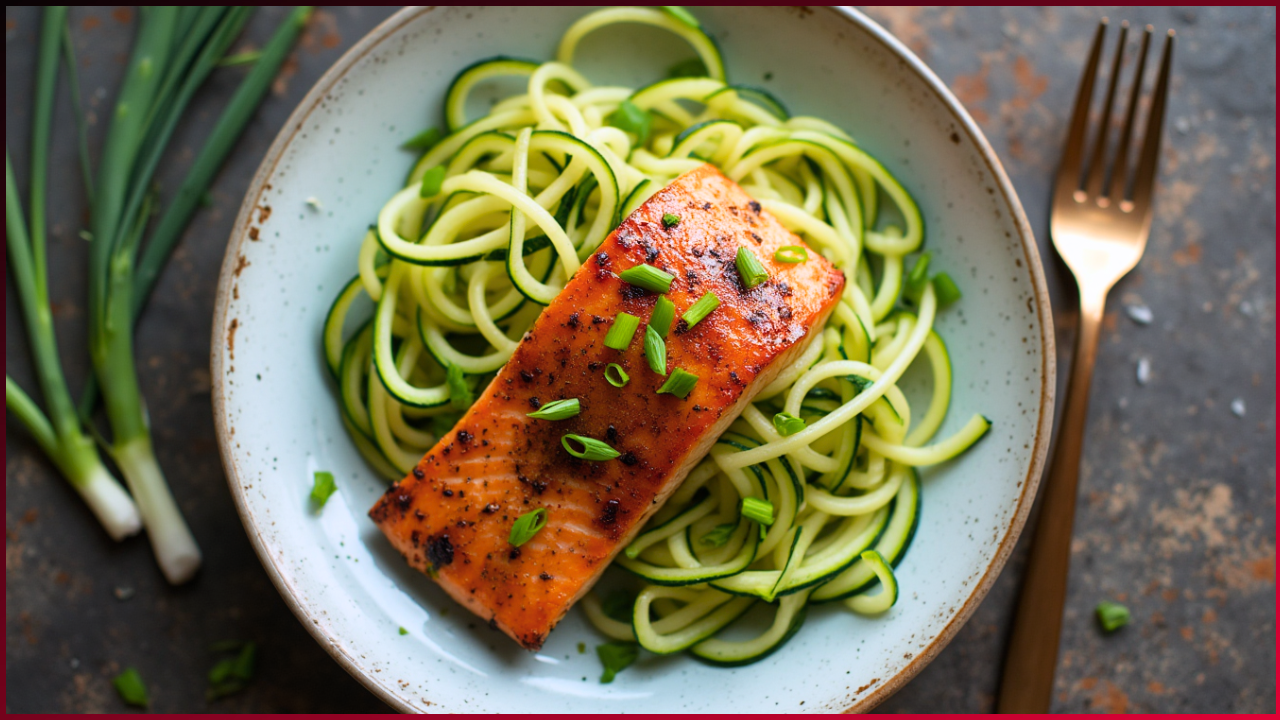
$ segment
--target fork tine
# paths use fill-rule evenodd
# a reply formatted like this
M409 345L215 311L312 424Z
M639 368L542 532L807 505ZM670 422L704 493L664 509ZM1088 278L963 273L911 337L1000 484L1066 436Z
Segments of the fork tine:
M1105 204L1106 200L1101 198L1101 192L1106 172L1106 152L1111 132L1111 117L1117 85L1127 39L1128 25L1127 21L1122 21L1105 97L1104 104L1095 135L1092 156L1086 169L1085 191L1091 197L1099 198L1099 202Z
M1073 193L1079 186L1079 182L1082 158L1090 105L1104 36L1108 20L1103 18L1096 31L1088 59L1077 93L1071 121L1056 183L1058 193Z
M1169 29L1164 45L1159 72L1145 130L1141 156L1136 167L1132 199L1135 210L1149 216L1152 210L1152 196L1157 172L1171 65L1171 59L1175 32Z
M1138 63L1135 71L1122 133L1117 149L1115 165L1109 179L1107 192L1113 205L1122 201L1129 186L1128 179L1128 163L1131 152L1130 143L1144 76L1146 59L1154 26L1146 25L1138 57Z

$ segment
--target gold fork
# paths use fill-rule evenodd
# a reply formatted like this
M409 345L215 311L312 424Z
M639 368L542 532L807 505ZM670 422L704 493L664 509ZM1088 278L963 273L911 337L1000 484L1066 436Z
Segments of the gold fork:
M1053 198L1050 231L1055 248L1075 277L1079 289L1080 315L1076 346L1057 445L1044 485L1039 516L1004 666L997 706L999 712L1046 713L1050 708L1067 581L1080 460L1091 380L1107 292L1142 258L1153 214L1153 197L1168 88L1174 34L1171 29L1166 37L1140 151L1130 182L1129 158L1152 27L1146 25L1127 108L1109 172L1107 167L1112 111L1128 31L1127 22L1122 24L1102 109L1087 162L1085 152L1089 112L1107 24L1105 17L1098 27L1078 91Z

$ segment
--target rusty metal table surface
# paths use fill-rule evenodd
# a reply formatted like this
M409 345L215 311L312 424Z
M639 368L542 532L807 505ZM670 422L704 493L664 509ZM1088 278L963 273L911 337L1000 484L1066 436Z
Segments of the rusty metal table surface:
M1094 382L1054 709L1066 711L1273 711L1275 707L1275 9L1197 9L1107 9L1111 18L1177 30L1178 44L1155 221L1146 257L1111 294ZM308 88L341 53L391 12L388 8L332 8L316 12L296 52L212 188L212 205L196 214L137 332L138 357L161 462L206 557L201 575L187 586L172 589L162 581L143 538L114 545L29 440L15 428L6 433L6 711L125 711L109 681L123 666L137 666L150 687L155 711L381 711L387 709L314 643L276 593L248 543L227 489L216 446L210 400L209 331L218 267L242 194L274 135ZM1051 288L1061 367L1067 367L1075 317L1070 279L1047 242L1047 199L1068 112L1098 9L869 9L870 13L926 61L964 102L1003 159L1036 231ZM937 659L880 709L884 711L990 711L1025 548L1019 549L981 607ZM51 288L59 339L74 389L85 375L83 207L65 81L55 115L51 181ZM104 130L100 117L116 88L133 32L133 12L124 8L93 8L70 13L95 156ZM20 181L25 183L38 12L12 6L6 10L6 137ZM180 176L244 69L219 70L198 98L161 171L162 187ZM210 644L227 639L255 640L260 648L257 677L239 694L209 703L204 695ZM14 291L6 284L6 366L21 384L32 388L32 374ZM1108 637L1098 631L1091 610L1103 598L1123 601L1133 610L1133 624ZM237 48L261 45L284 11L270 8L257 14ZM1147 305L1154 319L1144 326L1126 316L1126 305ZM1134 364L1150 362L1150 381L1138 384Z

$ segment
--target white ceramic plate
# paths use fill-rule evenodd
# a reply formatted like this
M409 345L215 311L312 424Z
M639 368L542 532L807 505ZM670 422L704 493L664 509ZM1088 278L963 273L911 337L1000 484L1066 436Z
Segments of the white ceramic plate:
M646 658L603 686L595 653L578 654L577 645L601 642L575 609L536 654L527 653L455 604L395 552L364 513L385 488L358 456L343 429L319 348L322 321L334 293L351 277L362 232L404 178L413 159L396 145L439 118L446 85L462 66L494 54L550 59L561 33L584 9L440 8L400 11L353 47L313 88L277 137L248 192L224 261L217 298L212 359L216 424L229 482L250 538L277 587L303 623L347 670L392 707L408 711L814 711L870 708L915 675L960 628L1005 563L1033 498L1050 432L1054 379L1051 318L1037 249L1013 189L980 130L941 82L901 43L856 11L824 9L698 9L698 15L722 46L731 80L768 87L798 114L815 114L845 127L915 194L927 223L927 245L966 293L962 304L942 314L937 324L952 353L956 378L952 410L940 436L955 431L973 411L994 420L992 432L959 461L924 472L923 515L914 544L898 571L902 599L885 617L863 618L836 607L814 608L802 632L766 661L732 670L710 667L683 656ZM689 51L654 29L589 36L578 57L589 78L640 86ZM312 472L333 470L340 488L318 516L307 505ZM307 207L310 196L321 200L322 211Z

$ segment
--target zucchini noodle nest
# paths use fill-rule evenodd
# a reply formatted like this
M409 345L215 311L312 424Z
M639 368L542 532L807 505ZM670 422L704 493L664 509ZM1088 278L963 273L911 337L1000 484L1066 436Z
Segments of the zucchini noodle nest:
M904 257L921 247L925 227L915 202L894 177L840 129L819 118L792 116L769 93L727 83L719 50L692 17L681 9L617 8L590 13L568 29L551 63L495 58L463 69L447 92L446 133L416 137L419 146L433 142L363 237L356 275L336 297L322 334L325 359L336 380L344 424L363 457L391 481L407 474L507 360L537 316L621 220L676 177L709 161L847 275L846 292L806 352L762 391L616 561L645 581L637 597L603 602L592 592L581 603L592 624L608 638L637 641L650 652L665 654L686 650L711 663L739 664L761 659L796 632L810 603L841 601L854 612L873 615L888 610L899 596L893 568L903 557L919 520L921 487L915 468L955 458L985 433L991 423L976 414L953 436L930 444L948 410L952 379L947 347L933 328L941 291L904 270ZM640 23L663 28L687 40L701 59L701 75L664 80L639 89L592 85L571 63L583 36L613 23ZM478 120L466 117L467 96L478 83L499 76L528 77L527 92L502 99ZM923 357L932 371L932 398L917 421L898 383L909 367ZM753 638L720 633L756 605L768 604L774 615ZM774 518L766 525L741 513L746 498L768 501ZM372 317L358 324L352 316L362 294L373 302ZM804 420L802 429L774 424L780 412Z

